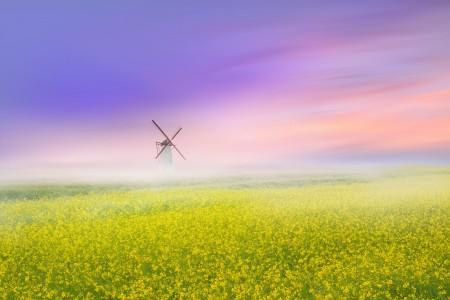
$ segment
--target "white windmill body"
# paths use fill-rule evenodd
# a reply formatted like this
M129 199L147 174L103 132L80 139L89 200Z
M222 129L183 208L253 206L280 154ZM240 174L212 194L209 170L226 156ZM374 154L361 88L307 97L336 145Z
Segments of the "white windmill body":
M173 142L174 138L178 135L182 128L178 129L178 130L170 139L168 136L154 120L152 120L152 121L157 128L163 135L165 138L162 142L158 142L157 140L156 144L157 154L155 158L159 161L160 165L164 167L168 167L172 166L173 162L172 149L176 150L181 157L185 160L186 159L184 156Z
M158 163L162 166L164 167L168 167L172 165L173 163L172 150L172 146L167 146L163 149L161 149L165 146L161 145L164 143L161 143L157 142L157 153L161 152L159 155L158 159Z

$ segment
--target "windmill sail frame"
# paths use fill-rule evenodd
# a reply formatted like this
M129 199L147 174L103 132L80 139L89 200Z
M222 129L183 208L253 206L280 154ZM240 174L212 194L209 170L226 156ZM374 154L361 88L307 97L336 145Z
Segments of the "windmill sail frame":
M170 151L170 159L172 158L171 151L172 148L176 150L181 157L185 160L187 159L185 157L178 148L173 142L173 141L182 129L183 128L179 128L174 135L173 135L171 139L153 119L152 121L153 123L158 130L162 133L165 138L166 139L161 142L156 141L157 154L155 158L156 159L158 159L164 151L168 148L167 151Z

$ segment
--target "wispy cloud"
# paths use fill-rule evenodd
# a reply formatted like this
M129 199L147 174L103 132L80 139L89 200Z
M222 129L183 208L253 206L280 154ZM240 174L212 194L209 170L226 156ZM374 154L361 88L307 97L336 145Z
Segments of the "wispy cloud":
M186 128L179 140L189 154L189 164L237 164L270 160L309 160L315 157L342 157L343 152L355 157L370 153L367 157L420 153L423 157L450 148L450 96L449 92L450 42L450 7L447 1L342 1L325 5L316 2L244 3L230 2L213 4L205 1L187 6L170 2L158 3L137 2L120 8L113 5L79 6L57 4L45 1L38 9L11 3L0 12L0 46L2 50L0 77L0 163L31 165L35 163L103 164L151 162L156 135L148 121L155 117L171 129L181 125Z

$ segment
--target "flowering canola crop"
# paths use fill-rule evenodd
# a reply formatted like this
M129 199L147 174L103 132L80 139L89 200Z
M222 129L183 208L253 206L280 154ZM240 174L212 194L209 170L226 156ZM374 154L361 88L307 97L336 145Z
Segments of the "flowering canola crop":
M448 299L450 293L450 176L443 174L402 178L386 178L370 182L326 183L301 187L263 188L169 188L161 190L144 189L95 193L71 196L0 202L0 299L179 299L295 299L314 298L319 299L354 298Z

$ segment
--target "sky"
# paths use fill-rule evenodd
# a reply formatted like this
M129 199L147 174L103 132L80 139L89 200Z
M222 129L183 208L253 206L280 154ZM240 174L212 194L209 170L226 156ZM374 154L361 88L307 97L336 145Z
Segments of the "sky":
M188 160L177 159L176 164L193 168L234 166L289 165L339 162L348 163L421 162L450 163L450 1L444 1L187 1L7 1L0 2L0 168L3 174L49 167L64 170L72 167L141 166L152 168L155 164L155 141L164 139L151 123L153 118L170 134L183 127L175 142Z

